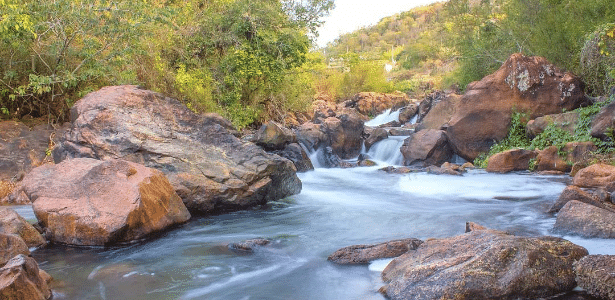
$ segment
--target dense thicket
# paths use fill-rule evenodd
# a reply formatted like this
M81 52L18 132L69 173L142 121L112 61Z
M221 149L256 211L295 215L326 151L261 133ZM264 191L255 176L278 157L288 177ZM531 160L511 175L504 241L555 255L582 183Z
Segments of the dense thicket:
M313 93L312 81L303 75L311 42L309 36L314 34L320 18L334 5L332 0L264 0L260 1L236 0L207 1L203 0L178 1L172 0L79 1L75 0L0 0L0 58L0 106L3 115L20 118L25 116L44 117L58 121L66 120L67 108L83 95L104 85L131 83L166 93L183 101L193 110L218 112L231 119L237 126L242 127L257 121L268 112L275 113L279 110L299 109Z

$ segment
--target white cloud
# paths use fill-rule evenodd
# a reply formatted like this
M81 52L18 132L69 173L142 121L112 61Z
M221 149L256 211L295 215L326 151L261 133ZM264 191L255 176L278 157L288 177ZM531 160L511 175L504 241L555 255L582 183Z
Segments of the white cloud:
M331 42L342 34L354 31L362 27L373 25L383 18L389 16L402 12L407 11L415 7L440 1L438 0L343 0L335 0L336 7L331 12L329 16L324 19L325 23L319 30L319 36L317 40L318 47L323 47L329 42Z

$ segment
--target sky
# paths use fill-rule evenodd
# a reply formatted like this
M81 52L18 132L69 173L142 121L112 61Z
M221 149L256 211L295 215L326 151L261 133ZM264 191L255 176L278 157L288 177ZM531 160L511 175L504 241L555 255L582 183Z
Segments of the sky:
M398 13L410 10L411 8L436 2L443 0L335 0L336 7L331 11L328 17L324 18L324 23L319 30L319 36L317 40L318 47L324 47L329 42L331 42L342 34L354 31L362 27L373 25L383 18Z

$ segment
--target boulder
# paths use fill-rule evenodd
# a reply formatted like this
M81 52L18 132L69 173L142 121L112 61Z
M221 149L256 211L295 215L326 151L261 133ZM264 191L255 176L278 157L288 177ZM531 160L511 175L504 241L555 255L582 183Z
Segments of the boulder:
M389 128L388 131L390 136L408 136L415 132L413 129L403 128L396 127L394 128Z
M432 108L434 106L441 100L445 98L445 94L440 91L436 91L432 93L425 96L425 97L419 104L417 123L421 123L423 120L427 115Z
M497 153L489 157L488 164L486 170L487 172L504 173L513 171L517 171L528 170L530 161L536 157L536 152L523 149L513 149L498 153Z
M382 128L374 128L376 129L372 130L368 137L366 138L364 143L365 145L365 150L367 151L376 143L385 139L389 137L387 130L386 130Z
M401 149L404 159L404 165L408 166L413 165L419 165L424 167L432 165L440 165L446 161L450 160L453 154L452 150L448 142L445 132L440 130L427 129L429 130L422 130L411 135L405 140Z
M330 145L334 153L344 159L348 159L356 157L361 151L363 144L363 136L364 122L360 115L353 109L345 109L334 118L330 117L324 120L323 125L323 130L328 138L328 145Z
M289 129L274 121L270 121L266 124L263 124L254 136L253 142L269 151L277 150L281 150L285 148L287 144L293 143L297 141L295 134Z
M447 126L449 121L455 112L458 105L461 99L461 96L456 94L447 94L437 100L432 101L432 107L421 121L421 128L428 129L435 129L440 130Z
M162 172L131 162L120 160L111 160L103 161L85 158L67 160L57 165L44 165L31 171L22 182L24 191L32 201L35 214L50 241L74 245L105 245L139 240L152 233L163 230L173 225L185 222L191 217L188 211Z
M18 185L17 183L11 180L1 181L0 179L0 205L6 205L11 203L10 199L9 201L9 196L11 195Z
M604 187L615 181L615 166L605 164L601 163L598 163L582 169L577 172L573 179L573 184L580 187Z
M312 122L306 122L297 128L296 131L297 140L302 144L310 151L314 151L320 148L321 144L322 146L327 139L326 135L321 129L321 124L316 124Z
M572 167L576 164L586 162L591 156L591 152L597 150L597 148L593 142L568 142L561 150L555 146L551 146L539 151L536 160L536 171L549 171L572 172Z
M588 254L587 250L568 241L554 237L520 237L493 230L475 230L451 238L426 240L417 250L408 252L392 261L381 274L386 285L380 290L391 299L507 299L528 298L533 299L550 297L571 290L576 286L573 268L573 262Z
M564 190L560 195L557 201L551 207L548 212L551 213L557 213L562 208L570 201L575 200L609 210L605 204L604 204L607 194L602 197L598 197L595 195L585 191L580 188L576 186L572 185L573 186L567 186Z
M299 192L302 186L291 161L269 153L252 143L243 143L236 137L230 123L216 114L197 115L177 101L157 93L132 86L111 86L89 94L75 104L71 110L72 124L54 150L54 158L58 162L66 158L88 157L105 160L118 158L139 163L163 171L188 208L195 213L210 213L219 211L243 209L263 204L270 200L277 200Z
M0 233L9 234L14 234L22 238L28 247L39 247L45 245L46 241L40 233L29 223L21 216L13 210L8 208L0 208Z
M0 299L21 300L43 300L52 298L52 293L45 279L40 274L38 265L34 259L23 255L18 255L13 258L0 269Z
M410 121L417 115L418 109L418 104L416 103L412 103L400 109L400 113L398 118L400 123L404 124Z
M541 57L528 57L521 54L513 54L507 60L496 72L468 85L447 128L447 135L456 154L469 161L473 161L480 153L487 152L493 144L506 137L510 123L513 110L527 112L532 120L543 115L559 113L564 109L571 110L590 103L583 91L584 85L580 78L568 73L564 73Z
M409 239L395 240L377 244L367 245L357 245L345 247L338 250L328 257L329 261L339 264L367 264L374 260L397 257L411 250L414 250L424 242L410 237Z
M602 108L600 112L596 115L592 121L590 133L591 132L591 136L604 140L610 139L609 135L613 134L613 130L615 127L615 102L609 104Z
M332 147L325 147L317 152L316 158L320 167L329 168L346 167L350 167L350 165L342 160L339 156L334 153Z
M603 299L615 299L615 255L589 255L584 257L575 263L574 266L576 274L576 280L579 286L593 296Z
M558 213L554 228L556 230L580 235L584 237L615 238L615 212L604 209L578 201L573 200L566 203L562 209Z
M367 116L375 116L383 112L388 109L400 108L408 104L410 100L407 94L403 93L397 93L387 94L371 92L362 92L357 94L350 100L343 103L343 107L354 108L361 114Z
M533 138L540 134L544 131L546 127L552 124L558 128L568 132L572 135L576 134L575 133L575 127L578 121L579 114L576 112L566 112L568 113L555 114L543 116L529 121L526 126L526 132L529 137Z
M17 176L19 176L20 172L27 173L34 168L44 163L47 156L47 149L50 149L50 142L53 136L54 129L46 125L40 125L31 129L22 123L11 121L2 121L0 124L0 182L5 181L9 181ZM0 194L0 199L4 197Z
M264 246L269 245L271 241L267 239L259 238L255 238L257 239L252 239L244 241L237 243L230 243L228 246L229 249L233 251L244 253L250 253L254 252L255 248L260 246Z
M291 161L294 165L298 172L306 172L314 169L313 165L306 151L297 143L292 143L287 145L283 150L272 151L272 153L276 154Z
M0 266L4 266L7 262L17 255L21 254L26 255L30 255L30 252L25 242L17 235L12 234L0 233Z

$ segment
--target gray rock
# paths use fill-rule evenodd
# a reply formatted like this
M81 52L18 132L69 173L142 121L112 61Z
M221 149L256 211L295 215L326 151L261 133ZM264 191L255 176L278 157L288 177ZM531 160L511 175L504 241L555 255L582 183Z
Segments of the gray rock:
M595 206L578 201L573 200L568 202L559 212L554 227L555 230L577 234L586 237L611 238L615 238L615 213Z
M345 247L338 250L328 257L329 261L339 264L366 264L374 260L388 258L397 257L409 251L414 250L424 242L414 238L408 238L410 239L395 240L373 245L357 245Z

